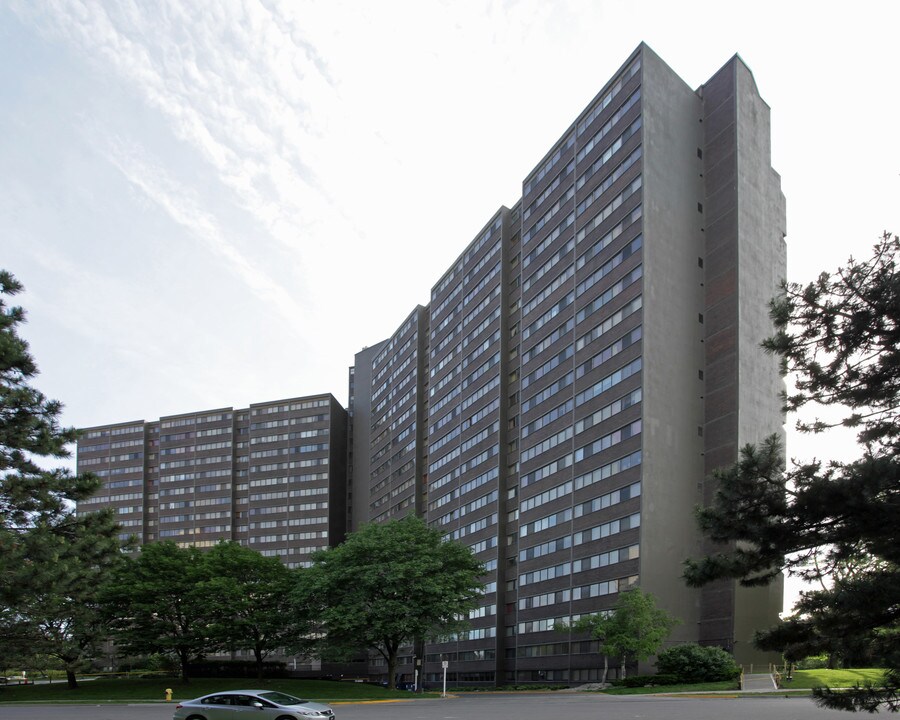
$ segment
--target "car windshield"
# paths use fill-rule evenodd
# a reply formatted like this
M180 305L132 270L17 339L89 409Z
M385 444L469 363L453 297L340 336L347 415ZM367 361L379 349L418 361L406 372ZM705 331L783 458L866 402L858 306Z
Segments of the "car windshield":
M303 704L307 702L306 700L294 696L279 692L272 691L259 694L260 697L277 704L284 705L292 705Z

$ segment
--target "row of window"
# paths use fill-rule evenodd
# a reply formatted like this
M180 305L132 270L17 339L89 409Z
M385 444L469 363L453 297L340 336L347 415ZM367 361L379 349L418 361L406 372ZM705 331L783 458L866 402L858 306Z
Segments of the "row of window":
M633 181L591 218L576 234L576 242L579 243L591 232L598 227L626 202L630 198L641 190L642 186L642 178L639 176Z
M106 487L111 490L120 488L141 486L143 483L143 478L136 478L138 479L123 480L106 483Z
M494 456L499 454L499 447L495 444L490 446L478 455L468 460L443 477L436 479L429 484L429 488L432 492L452 481L460 477L467 472L472 471L480 465L488 461Z
M330 488L322 486L318 487L295 489L288 491L282 491L259 493L250 494L249 498L251 502L269 501L267 500L295 497L306 497L316 495L328 494Z
M268 429L282 427L287 427L292 425L307 424L326 421L329 418L327 414L316 415L274 420L252 423L249 428L251 431ZM238 428L238 430L246 430L243 428Z
M490 305L501 293L501 286L498 284L474 307L466 313L466 314L462 319L462 327L464 328L476 319L482 311Z
M639 132L642 126L642 121L639 117L606 149L576 181L576 187L580 189L609 163L628 141ZM579 215L606 191L632 166L641 158L641 148L638 146L607 175L603 181L596 186L584 200L579 203L576 209L576 214Z
M498 501L500 495L496 489L484 495L475 499L468 503L437 519L437 525L444 525L465 516L467 514L487 506Z
M128 461L130 460L143 459L143 451L139 452L129 453L105 457L93 458L78 461L80 465L87 465Z
M575 508L575 517L579 517L585 512L591 512L611 506L640 495L640 483L634 483L624 488L621 488L589 501ZM574 481L567 481L543 492L520 501L519 510L522 514L562 497L571 495L574 487ZM603 467L609 469L607 474L601 473L603 479L607 479L615 474L612 470L615 462ZM619 471L633 466L630 461L625 468L621 467L622 459L616 461L619 465ZM630 454L629 458L634 459Z
M192 522L212 519L231 518L231 511L218 511L214 512L192 514L170 515L161 516L159 520L160 524Z
M416 334L406 340L406 341L401 347L399 344L407 334L416 329L417 317L417 312L414 311L409 318L373 360L372 365L373 370L383 362L389 355L400 356L409 348ZM373 376L375 380L379 380L390 367L390 362Z
M575 166L575 162L571 161L560 171L538 197L534 199L524 211L522 215L523 221L528 219L537 208L541 204L557 190L565 179L574 171Z
M160 476L160 482L179 482L191 480L231 476L232 472L231 469L214 469L210 470Z
M463 263L468 263L473 256L491 239L492 235L498 231L502 225L502 217L498 216L487 230L480 236L478 240L465 251L463 258Z
M641 88L637 88L613 114L601 128L599 128L591 138L581 146L576 154L576 162L583 160L611 131L618 123L641 99Z
M579 297L607 276L616 268L641 249L642 245L642 235L639 234L621 250L582 281L577 284L575 292L577 298Z
M568 241L555 252L551 257L546 260L542 266L528 277L522 284L522 292L527 293L532 285L543 277L548 272L558 264L560 260L568 254L575 246L575 241L573 236Z
M313 459L294 461L282 463L275 463L251 466L250 468L251 472L264 472L276 470L292 469L304 467L310 467L320 465L328 465L330 459L326 458L313 458Z
M231 504L231 496L226 497L219 497L203 499L188 500L166 503L160 503L160 510L175 510L184 508L213 506L211 505Z
M159 538L174 537L180 537L201 534L214 534L230 532L232 526L228 525L219 525L215 526L203 526L191 528L171 529L164 529L159 531Z
M97 452L102 450L119 449L119 448L143 446L143 438L138 438L130 440L86 445L79 444L78 449L79 454L85 452ZM85 434L82 439L88 437Z
M251 445L274 442L282 442L299 439L304 439L314 437L329 435L330 431L328 427L319 429L295 432L252 437L250 441Z
M232 455L221 455L219 456L209 456L197 458L192 458L180 460L160 462L159 469L163 470L176 468L219 463L230 463L232 459Z
M461 538L497 525L498 519L497 513L493 513L470 523L462 526L444 536L444 540L457 540Z
M463 495L498 479L499 475L499 469L495 467L478 476L460 485L451 492L444 495L429 503L428 508L430 512Z
M542 217L537 220L528 230L524 232L522 239L523 246L529 242L547 223L551 221L562 208L564 208L568 201L574 197L575 189L571 185L545 213Z
M143 466L127 466L129 467L117 468L103 468L91 471L99 477L107 477L135 473L143 473Z
M301 401L288 404L262 407L251 408L251 415L254 416L296 411L321 407L329 407L331 403L329 399L320 399L316 400Z
M547 176L560 161L566 151L570 149L575 143L575 135L573 132L564 139L550 157L525 183L523 187L523 198L527 196L537 185L543 178Z
M159 426L164 429L174 427L179 427L210 422L224 421L232 419L232 413L227 413L208 415L197 417L186 417L162 421Z
M165 497L207 492L212 492L231 489L231 482L227 483L222 483L166 489L159 490L158 497Z
M254 507L249 510L249 516L265 515L287 513L307 512L313 510L320 510L328 508L328 501L324 502L304 503L296 505L286 505L263 507ZM257 500L268 500L274 498L261 497Z
M492 259L494 255L500 251L501 247L501 243L498 240L491 248L478 262L474 267L467 272L463 279L462 284L463 287L468 286L470 282L485 265Z
M633 513L633 514L607 522L598 525L586 530L577 532L572 535L572 541L574 545L577 545L601 539L627 530L636 528L640 526L640 513Z
M101 437L113 437L141 432L143 432L143 425L133 425L133 426L99 429L85 432L82 436L85 439L91 439Z
M320 452L329 450L329 443L320 443L284 448L274 448L263 450L258 450L251 452L250 457L253 459L310 452Z

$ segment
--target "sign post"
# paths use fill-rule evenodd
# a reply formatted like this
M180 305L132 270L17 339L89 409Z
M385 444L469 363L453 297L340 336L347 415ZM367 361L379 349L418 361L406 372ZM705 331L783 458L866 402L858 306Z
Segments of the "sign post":
M446 695L447 675L447 671L449 663L447 660L442 661L443 677L443 688L442 697L446 698L447 694Z

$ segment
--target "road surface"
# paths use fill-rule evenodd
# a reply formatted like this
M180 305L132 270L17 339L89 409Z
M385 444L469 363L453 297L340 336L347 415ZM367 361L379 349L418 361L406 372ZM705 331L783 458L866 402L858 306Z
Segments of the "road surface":
M611 696L589 693L547 693L486 694L472 693L444 699L427 699L393 702L334 704L336 720L479 720L486 717L492 720L641 720L715 720L744 718L757 720L847 720L847 713L817 708L808 697L713 697ZM142 705L52 705L36 706L0 704L0 716L4 720L171 720L174 705L161 703Z

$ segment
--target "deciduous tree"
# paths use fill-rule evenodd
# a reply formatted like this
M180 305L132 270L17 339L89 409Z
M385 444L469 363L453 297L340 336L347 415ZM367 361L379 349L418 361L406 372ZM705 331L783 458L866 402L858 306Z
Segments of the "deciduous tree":
M600 682L605 684L607 682L609 666L609 650L606 644L611 611L584 615L573 623L557 622L553 629L562 632L569 630L589 633L591 638L598 641L600 653L603 657L603 670Z
M626 665L629 661L645 660L658 652L661 645L679 621L669 615L666 611L656 607L654 596L638 588L634 588L621 593L605 627L605 634L602 643L602 652L611 656L618 656L621 661L620 677L625 677Z
M295 573L276 558L263 556L257 552L231 541L216 544L205 556L209 578L200 589L206 596L212 622L208 634L230 650L252 649L256 661L258 679L263 679L264 660L279 648L287 647L296 652L307 653L312 650L314 626L310 617L301 611L292 601L291 594L296 582Z
M371 523L350 535L342 545L313 554L313 566L301 573L297 599L302 604L312 602L318 609L327 638L326 651L348 653L363 648L373 649L386 659L389 687L394 687L398 649L418 638L436 637L461 630L467 625L466 614L478 606L483 586L479 580L484 568L467 547L455 542L444 542L440 533L414 517L410 516L401 520L380 524Z
M212 637L211 629L216 617L206 584L210 580L209 567L201 551L193 547L182 548L169 540L143 546L140 553L117 570L103 592L102 600L109 627L120 651L138 655L156 653L176 657L180 665L182 680L189 683L189 662L222 647L221 639Z
M605 660L601 682L605 683L608 675L608 659L617 656L620 660L620 677L625 678L627 662L644 660L657 653L663 642L679 622L665 611L656 607L655 600L651 594L645 593L637 586L620 593L613 608L607 611L583 616L571 624L557 623L554 629L563 631L568 629L590 633L591 637L599 642L599 650Z
M900 241L886 232L867 261L849 260L845 266L806 285L785 282L783 295L771 303L776 332L763 346L781 358L785 372L792 373L795 389L783 398L788 412L812 411L814 416L801 418L796 425L803 432L826 433L838 425L856 429L860 457L850 462L810 460L786 466L782 447L774 435L759 446L743 447L737 464L716 474L720 486L714 504L700 512L701 529L724 548L720 554L687 562L685 577L694 587L719 578L737 578L746 586L766 584L782 571L822 584L821 589L805 591L788 621L756 637L759 648L784 651L793 659L808 654L847 652L849 639L867 642L888 664L884 685L837 692L826 689L814 691L819 704L850 710L900 709L900 501L900 275L897 264ZM822 407L835 409L838 420L822 419Z

